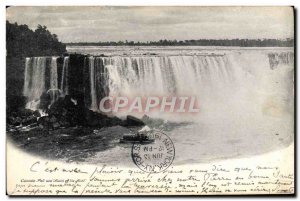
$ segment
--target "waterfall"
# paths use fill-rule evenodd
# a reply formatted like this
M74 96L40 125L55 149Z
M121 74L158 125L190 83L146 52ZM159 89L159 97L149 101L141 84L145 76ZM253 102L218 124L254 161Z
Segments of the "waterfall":
M32 77L32 66L33 58L26 58L25 69L24 83L23 94L25 96L29 96L30 94L30 89L32 82L31 75Z
M211 105L210 107L218 107L211 104L212 100L219 99L221 103L226 99L229 94L233 94L234 88L236 81L235 70L229 61L226 55L190 55L192 56L179 55L175 56L124 56L100 57L104 64L107 71L109 94L112 97L124 96L132 99L136 97L159 96L159 97L168 96L176 97L183 96L196 97L198 102L202 105ZM169 114L157 114L151 113L150 116L170 119ZM117 115L122 116L127 114L119 112ZM140 114L131 114L139 116ZM205 107L201 112L206 109Z
M90 57L89 59L90 63L89 62L90 79L90 88L91 100L91 104L90 108L93 110L97 110L97 106L96 85L96 79L95 75L96 77L95 70L95 59L94 57Z
M287 101L287 97L293 92L292 84L287 81L293 74L293 53L265 53L250 51L246 53L235 52L228 54L179 55L146 55L114 56L107 57L99 56L71 55L58 60L58 57L38 57L26 58L23 94L28 98L27 108L37 109L41 95L46 92L51 96L51 103L57 100L58 96L63 94L76 95L80 93L84 94L85 105L92 110L98 111L100 100L105 96L124 96L130 98L152 96L196 96L200 102L201 112L205 110L209 113L213 110L223 110L240 104L243 108L250 101L258 103L269 106L264 97L268 95L268 100L282 104ZM285 85L286 89L281 91L277 90L278 84ZM275 92L281 93L273 97ZM293 100L288 100L292 104ZM287 76L284 80L283 75Z
M27 98L27 102L26 107L29 109L35 110L39 108L40 100L41 95L47 93L51 96L51 103L54 103L58 98L60 93L58 89L58 80L57 57L52 57L50 63L50 73L48 69L50 76L49 80L46 79L47 75L47 57L35 57L31 58L26 58L25 68L24 85L23 93Z
M25 77L23 94L28 98L28 102L26 106L29 109L37 109L37 106L39 102L40 97L45 90L46 90L45 86L45 82L46 62L46 57L36 57L32 58L28 58L26 59L25 70Z
M58 89L58 82L57 67L57 57L52 57L51 62L51 67L50 82L50 89Z
M39 57L34 59L33 70L33 76L31 90L31 96L32 100L37 100L45 90L45 80L46 62L46 58L42 57Z
M279 53L270 53L268 54L270 66L271 69L275 69L279 64L289 64L294 62L294 54L293 54L286 52L283 52Z
M63 93L67 95L68 94L69 94L68 78L69 76L69 57L64 57L63 67L62 72L61 87L60 88Z
M50 95L51 99L51 104L53 104L59 97L61 92L60 91L58 88L58 79L57 62L57 57L53 57L51 58L50 75L50 89L46 92Z
M90 87L89 85L90 91L90 109L96 111L100 108L98 106L101 99L102 98L108 95L107 83L109 82L108 76L105 68L104 67L104 61L103 59L99 57L95 57L91 56L90 58L89 56L89 77Z
M147 57L119 57L103 58L102 59L108 71L109 77L109 90L111 96L125 95L129 96L133 95L170 95L199 94L199 89L209 86L221 86L225 83L230 82L232 70L228 64L225 56L177 56Z

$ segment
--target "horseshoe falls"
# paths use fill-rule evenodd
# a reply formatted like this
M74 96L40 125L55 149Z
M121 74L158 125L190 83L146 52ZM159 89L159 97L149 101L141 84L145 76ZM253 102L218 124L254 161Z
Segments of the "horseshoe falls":
M225 157L234 157L251 155L266 152L288 146L293 141L294 127L294 54L292 48L226 48L192 47L144 47L140 48L132 47L68 47L69 55L53 57L37 57L27 58L25 63L24 84L23 94L27 97L27 108L34 110L39 109L41 96L45 94L51 96L51 102L55 101L58 97L68 95L75 99L83 96L85 106L91 110L100 112L99 107L100 100L104 97L109 96L115 97L124 96L128 98L154 96L170 96L174 97L189 96L195 96L200 109L198 113L146 113L148 116L174 122L192 122L192 125L181 126L167 133L176 144L176 150L198 150L186 152L188 151L177 152L176 157L179 164L187 163L185 155L189 154L194 161L201 161L216 160ZM128 115L125 111L112 114L121 117ZM145 113L129 113L141 118Z
M238 112L241 108L249 113L257 112L273 116L290 111L293 104L293 59L293 52L286 50L257 50L238 50L234 51L217 51L192 54L174 52L165 54L146 54L112 55L108 56L88 55L75 56L70 55L65 57L35 57L26 59L24 80L24 94L28 99L27 107L31 109L37 109L40 97L43 93L48 93L51 97L51 104L60 96L83 93L86 106L95 111L99 111L99 104L101 99L106 96L116 97L121 96L132 98L139 96L143 97L152 96L195 96L200 109L199 115L182 116L178 119L191 119L212 114ZM175 119L179 115L172 114L148 114L151 115ZM132 114L140 117L145 114ZM122 116L127 114L114 114Z
M232 79L233 70L229 64L229 62L225 56L164 56L162 57L120 57L102 58L103 62L107 69L110 78L109 85L110 93L115 96L121 95L125 95L129 96L134 95L162 95L178 95L198 94L203 85L207 85L207 87L220 86L223 84L229 84Z

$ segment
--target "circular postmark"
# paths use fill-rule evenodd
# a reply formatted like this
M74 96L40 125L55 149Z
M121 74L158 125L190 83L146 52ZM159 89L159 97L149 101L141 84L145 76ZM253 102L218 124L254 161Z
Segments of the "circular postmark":
M137 166L140 169L146 172L152 173L156 173L161 172L167 169L172 163L174 159L175 155L175 148L173 143L171 139L165 134L163 132L154 130L149 134L147 135L156 141L153 143L149 143L137 142L133 143L132 148L132 153L131 151L133 161Z

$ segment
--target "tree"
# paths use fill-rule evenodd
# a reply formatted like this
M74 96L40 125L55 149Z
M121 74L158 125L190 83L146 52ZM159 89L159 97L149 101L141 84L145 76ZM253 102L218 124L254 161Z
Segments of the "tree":
M7 52L7 57L19 57L40 56L44 56L59 55L66 52L66 45L60 42L59 41L57 35L52 33L48 30L46 26L38 25L35 31L29 29L27 25L19 25L16 23L13 24L6 20L6 28L7 32L6 37L7 46L6 44Z

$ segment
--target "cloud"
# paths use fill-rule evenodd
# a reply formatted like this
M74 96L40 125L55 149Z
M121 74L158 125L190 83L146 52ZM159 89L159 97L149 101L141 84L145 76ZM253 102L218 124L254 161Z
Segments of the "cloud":
M21 24L27 24L30 28L35 29L38 24L46 25L50 31L58 35L59 39L65 42L92 41L102 41L137 40L141 41L165 39L175 39L179 40L207 38L282 38L293 37L294 32L293 27L293 12L291 7L119 7L101 6L69 7L63 6L57 7L53 6L45 7L9 7L7 10L7 20Z

